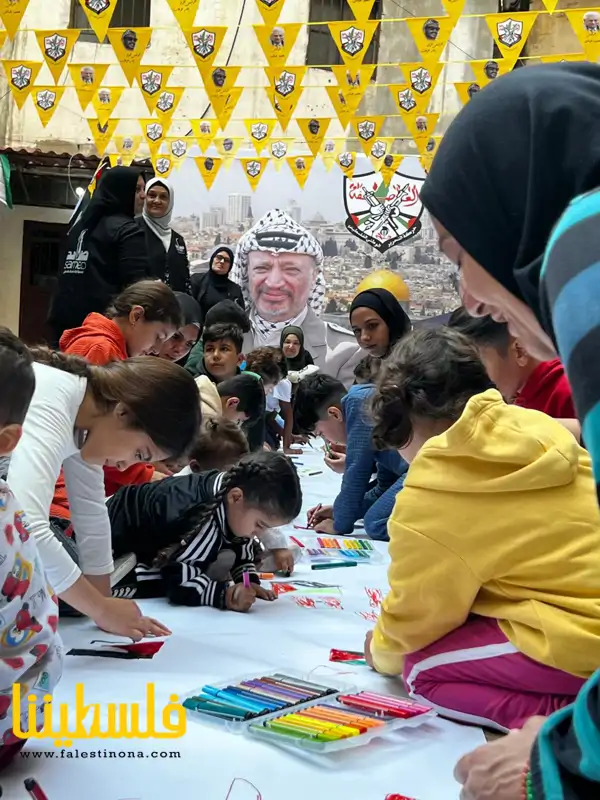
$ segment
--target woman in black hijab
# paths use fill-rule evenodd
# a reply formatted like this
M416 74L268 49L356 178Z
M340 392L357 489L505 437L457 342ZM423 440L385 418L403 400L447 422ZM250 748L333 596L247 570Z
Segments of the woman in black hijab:
M158 355L170 361L179 362L187 356L198 340L202 326L202 315L200 307L196 300L188 294L176 291L175 294L181 311L182 325L162 346Z
M378 358L386 358L393 346L412 328L410 319L392 293L385 289L376 288L361 292L354 298L350 310L350 323L359 345L367 353Z
M440 249L459 269L463 304L473 316L491 315L497 322L505 322L532 355L543 360L556 356L556 342L566 367L586 440L599 480L600 445L599 424L600 272L594 267L600 260L600 192L591 190L600 188L600 67L589 63L565 63L518 69L486 86L460 113L442 140L420 197L432 216L440 237ZM464 787L461 796L473 800L502 799L526 795L540 800L599 797L600 753L595 743L600 739L600 672L585 685L575 705L550 716L538 735L544 719L533 719L522 731L479 749L458 762L456 777Z
M308 366L314 364L312 356L304 347L304 333L301 327L289 325L282 330L280 345L286 359L288 371L294 371L299 372Z
M66 329L79 327L90 312L105 312L111 299L129 285L148 276L148 266L144 234L135 222L133 217L143 209L145 182L139 170L129 167L115 167L104 172L88 205L72 224L67 235L66 253L49 317L49 321L57 341Z
M208 272L202 275L193 275L191 279L192 283L192 294L199 303L204 315L216 304L225 300L232 300L244 309L244 302L241 288L228 277L233 266L234 256L232 250L227 247L218 247L211 257Z

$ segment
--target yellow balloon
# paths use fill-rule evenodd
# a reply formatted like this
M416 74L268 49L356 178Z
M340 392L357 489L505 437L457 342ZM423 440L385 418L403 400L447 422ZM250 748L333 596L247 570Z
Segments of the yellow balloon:
M410 299L410 290L404 281L398 274L386 269L379 269L371 273L364 278L356 289L356 294L368 290L378 288L385 289L391 293L401 303L407 303Z

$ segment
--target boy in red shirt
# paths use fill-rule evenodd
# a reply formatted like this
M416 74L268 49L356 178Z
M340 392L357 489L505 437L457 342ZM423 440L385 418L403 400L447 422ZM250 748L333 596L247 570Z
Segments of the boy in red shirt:
M462 306L451 314L448 325L469 338L475 343L489 376L508 403L540 411L556 419L575 419L576 415L570 386L560 359L541 362L528 354L517 339L511 336L506 324L496 322L489 316L478 318L471 317Z

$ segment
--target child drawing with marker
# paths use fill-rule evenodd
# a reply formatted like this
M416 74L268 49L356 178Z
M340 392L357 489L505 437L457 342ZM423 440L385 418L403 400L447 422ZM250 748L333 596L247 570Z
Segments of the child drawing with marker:
M171 603L190 606L209 606L243 612L248 611L257 599L274 600L275 594L261 586L255 564L256 556L255 537L261 538L269 530L289 523L301 512L302 496L298 475L291 461L280 453L263 452L244 456L236 465L225 471L216 470L173 478L142 486L125 487L108 501L115 557L134 552L137 558L136 569L122 580L120 587L140 597L166 596ZM192 491L196 502L189 503Z
M20 717L22 731L30 731L30 725L42 724L45 695L51 695L62 674L62 643L57 633L58 619L58 601L47 581L34 538L30 535L27 520L16 498L5 481L0 480L0 770L4 769L21 749L27 740L18 738L12 733L14 713ZM0 329L0 456L11 455L20 437L22 427L35 387L35 379L31 356L26 346L6 328ZM20 684L22 696L21 709L12 709L12 685ZM29 720L28 695L36 695L36 720Z

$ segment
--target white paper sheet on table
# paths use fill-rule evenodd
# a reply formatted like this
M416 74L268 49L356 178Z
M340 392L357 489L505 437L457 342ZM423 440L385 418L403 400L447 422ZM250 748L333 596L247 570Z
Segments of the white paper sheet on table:
M457 800L460 791L452 776L455 763L465 753L484 743L482 731L437 719L432 725L342 753L335 760L317 764L278 748L205 725L189 722L186 736L182 740L94 742L76 742L71 752L79 751L79 758L70 758L48 742L31 743L10 772L0 776L3 798L27 800L23 779L34 776L51 800L152 800L198 798L202 800L224 800L234 778L245 778L257 787L263 800L382 800L395 793L422 800ZM84 682L87 702L143 702L148 681L156 684L157 708L162 710L172 692L181 696L200 685L275 668L311 673L316 682L324 682L333 671L349 683L391 693L402 692L399 681L382 678L366 668L328 662L330 648L361 650L366 631L373 625L359 614L373 612L366 588L386 590L386 564L315 572L303 561L297 570L297 578L342 586L342 608L301 608L283 598L274 603L258 603L249 615L205 609L176 608L158 600L141 603L146 613L162 620L174 633L153 660L127 661L66 657L64 676L55 695L55 703L73 702L75 682ZM325 468L323 475L303 479L304 493L303 513L318 502L331 503L339 486L339 478ZM93 638L110 639L87 621L68 620L60 624L66 648L88 645ZM256 800L256 794L250 786L237 782L228 800ZM308 450L300 460L310 467L320 464L322 455ZM103 758L103 751L141 754L136 758ZM180 752L179 758L152 757L153 752ZM303 541L311 535L290 528L286 531ZM53 754L37 759L32 755L37 750ZM375 543L379 551L387 554L386 545Z

